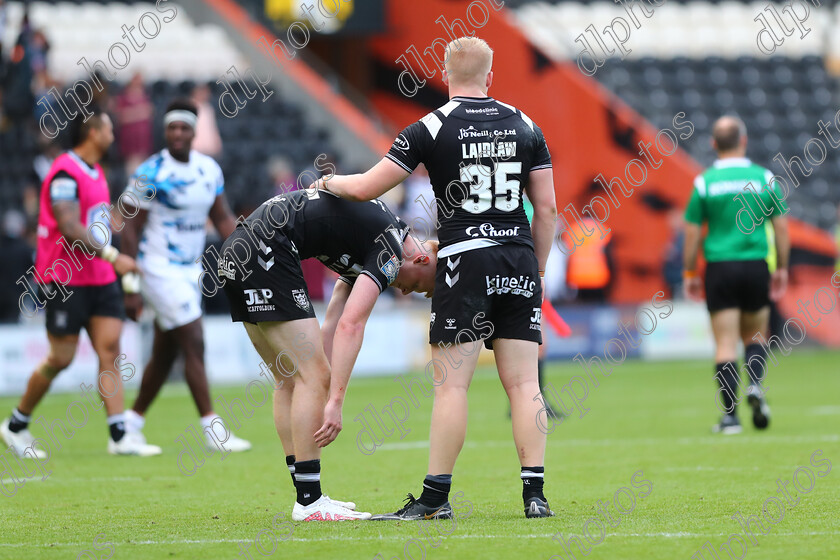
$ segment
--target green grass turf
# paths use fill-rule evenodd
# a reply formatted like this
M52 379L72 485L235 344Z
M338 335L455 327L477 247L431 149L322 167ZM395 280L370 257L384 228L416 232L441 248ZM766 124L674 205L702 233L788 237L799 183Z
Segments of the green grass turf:
M765 499L777 495L777 478L788 479L820 448L833 467L795 507L787 507L783 518L745 552L748 559L840 558L840 456L837 428L840 415L840 353L799 351L768 369L767 384L774 417L769 431L754 431L745 408L740 415L746 429L740 436L713 436L708 430L717 416L709 362L624 363L590 392L586 417L567 420L548 437L546 492L558 517L546 520L523 519L518 464L512 442L506 400L493 369L478 371L470 392L470 414L467 442L454 473L455 488L472 504L472 512L433 548L429 536L423 539L428 559L568 558L552 534L579 535L599 500L611 501L618 488L629 487L636 495L635 510L623 517L611 510L621 525L608 528L605 542L593 547L588 559L688 559L707 541L718 547L741 528L729 517L739 510L748 516L760 513ZM106 428L99 411L50 460L51 475L46 481L30 480L12 497L0 496L0 559L77 558L85 548L93 552L80 558L106 558L112 551L92 549L97 533L114 545L113 559L240 558L238 540L253 541L279 511L290 517L294 496L267 402L237 432L255 444L249 453L210 457L192 478L183 476L176 466L176 436L198 420L184 386L167 386L148 418L146 437L164 447L164 455L145 459L107 456L105 449ZM403 390L393 379L354 379L344 411L344 431L322 456L324 488L333 497L355 501L366 511L382 512L396 509L407 492L419 493L426 466L430 397L413 409L405 426L412 431L401 441L396 433L370 456L361 455L354 443L360 425L352 420L368 402L380 409ZM404 558L404 544L419 533L415 523L351 522L295 524L291 538L280 541L272 557L281 558ZM52 395L36 412L48 418L63 417L71 395ZM558 388L580 372L576 363L551 365L548 380ZM641 469L654 488L645 499L631 484L631 475ZM244 395L240 388L214 388L228 398ZM0 406L3 416L17 400L2 397ZM590 525L592 538L598 538L598 524ZM249 558L266 558L252 547ZM424 557L415 547L413 559Z

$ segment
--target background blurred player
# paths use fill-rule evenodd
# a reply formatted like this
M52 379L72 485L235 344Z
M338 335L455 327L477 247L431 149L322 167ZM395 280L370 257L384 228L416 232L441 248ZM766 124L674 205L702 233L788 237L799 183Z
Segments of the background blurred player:
M538 429L535 419L543 406L533 396L540 394L537 371L542 293L542 278L554 232L556 209L550 156L541 130L519 109L486 96L492 81L492 50L482 39L463 37L447 46L444 79L449 89L450 102L403 130L384 159L363 175L336 176L324 183L324 188L350 199L365 200L377 197L403 181L421 162L425 165L435 192L439 219L438 236L440 240L430 331L436 381L431 424L429 469L418 501L410 493L406 505L394 514L374 517L380 519L426 519L452 516L448 501L453 469L465 437L467 421L467 392L477 363L480 337L495 353L499 376L510 400L514 438L520 461L526 517L553 516L543 493L546 435ZM534 206L533 222L530 228L522 203L523 187ZM471 332L477 322L490 321L493 332ZM451 363L444 353L458 355L458 361Z
M214 159L191 149L197 118L197 108L191 100L175 100L168 106L164 118L166 148L149 158L138 167L127 188L130 193L139 181L154 187L156 195L150 202L140 201L133 217L127 220L122 242L124 252L137 257L142 276L142 295L155 312L154 340L150 359L144 371L139 393L132 408L126 414L129 425L139 431L144 427L144 415L161 389L179 352L184 354L184 375L197 408L208 448L212 450L217 448L205 429L213 429L213 420L221 420L212 407L204 362L201 295L198 280L203 267L196 262L201 258L206 239L205 225L209 216L221 236L225 238L234 230L236 223L225 198L223 173ZM125 303L129 318L137 320L143 305L140 294L126 295ZM252 444L232 434L225 443L225 450L238 452L250 449Z
M320 449L334 440L342 428L341 411L352 370L362 344L365 325L378 297L390 284L404 292L430 292L434 286L435 252L426 253L408 233L408 226L378 200L364 204L345 201L327 192L310 189L277 196L263 203L223 244L218 275L225 280L224 291L231 304L231 316L234 322L243 322L248 335L266 365L276 364L274 404L275 423L298 494L292 516L297 521L368 519L371 514L352 510L356 504L332 500L320 492ZM314 257L340 275L327 309L323 330L319 328L302 273L300 260ZM294 351L305 344L309 349L305 355Z
M31 375L25 392L11 416L0 425L0 436L19 456L34 443L28 427L34 409L48 391L53 379L73 362L81 328L85 328L98 358L100 372L119 372L120 342L124 312L121 292L117 282L117 274L125 275L137 270L135 260L110 245L110 195L104 172L99 163L114 139L112 123L108 115L96 108L88 119L76 118L70 125L70 138L73 148L56 159L42 184L38 228L38 246L35 269L46 301L46 326L50 349L47 357ZM154 456L162 451L159 447L146 445L141 435L126 429L124 421L124 395L121 374L98 376L98 390L104 401L109 431L108 451L113 454ZM33 448L36 457L45 458L44 452Z
M745 158L747 138L745 124L738 118L724 115L713 126L713 145L718 157L713 166L695 179L693 192L686 211L684 270L686 297L702 302L703 284L696 271L698 252L702 239L701 226L706 222L709 228L704 242L706 299L716 346L716 376L724 414L713 430L726 434L740 433L742 427L735 413L740 376L737 364L737 344L740 339L745 346L745 364L750 378L747 395L756 428L763 429L769 425L770 413L761 384L766 360L766 348L756 341L759 335L766 337L769 326L770 302L780 299L787 287L788 275L787 271L790 245L785 214L788 210L775 183L771 185L773 173ZM770 211L770 220L749 230L740 218L740 211L745 208L744 200L753 216L765 216L763 209ZM745 194L748 184L759 200Z

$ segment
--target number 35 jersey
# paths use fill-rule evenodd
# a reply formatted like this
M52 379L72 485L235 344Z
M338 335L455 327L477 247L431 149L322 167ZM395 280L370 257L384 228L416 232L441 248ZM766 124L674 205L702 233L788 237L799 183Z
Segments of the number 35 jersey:
M448 103L407 127L399 134L386 156L410 173L422 162L426 167L435 193L440 247L439 258L474 249L507 243L522 244L533 248L530 226L524 210L522 197L531 171L552 167L550 156L542 131L536 124L517 108L491 98L453 97Z

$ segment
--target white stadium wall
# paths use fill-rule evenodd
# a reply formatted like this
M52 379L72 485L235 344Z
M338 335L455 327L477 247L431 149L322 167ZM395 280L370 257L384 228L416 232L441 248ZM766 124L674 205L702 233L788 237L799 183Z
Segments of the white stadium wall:
M355 376L376 376L397 375L410 371L420 371L428 364L430 357L428 342L428 305L377 305L366 328L365 340L354 370ZM703 306L676 302L672 315L660 322L653 333L643 337L638 355L643 359L673 359L712 358L713 350L707 315ZM209 316L204 321L207 372L212 384L237 385L259 377L260 359L252 347L243 328L223 316ZM26 324L0 326L0 395L17 395L22 393L30 374L47 352L47 339L42 321L37 320ZM130 375L126 360L136 367L136 372L125 384L130 388L137 388L151 343L152 329L149 323L138 324L127 322L122 333L122 351L128 358L119 364L124 378ZM92 384L98 363L87 336L83 333L76 357L72 365L55 380L52 392L77 392L81 383ZM615 336L617 309L602 308L592 314L600 317L597 322L610 324L601 334L588 329L559 345L553 335L549 341L549 355L562 352L564 361L580 350L588 359L587 349L594 346L586 337ZM492 363L492 353L483 350L481 363ZM321 319L324 315L324 307L315 310Z

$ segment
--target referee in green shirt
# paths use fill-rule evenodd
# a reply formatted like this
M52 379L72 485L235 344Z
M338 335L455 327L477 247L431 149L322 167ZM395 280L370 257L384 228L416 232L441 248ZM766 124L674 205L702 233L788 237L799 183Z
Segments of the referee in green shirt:
M745 348L745 367L750 378L746 393L756 428L763 429L768 426L770 415L761 383L766 362L766 348L755 341L759 333L766 337L769 328L770 302L778 300L786 290L788 277L789 238L785 214L788 210L770 171L745 158L747 138L745 124L738 118L724 115L714 123L712 142L718 158L711 167L695 179L693 193L687 208L684 259L685 294L690 299L702 301L703 283L697 273L697 258L702 238L701 226L708 223L708 231L703 245L707 265L705 275L705 292L716 348L715 378L719 387L717 403L724 413L714 431L728 434L739 433L742 427L735 413L735 405L740 402L738 387L742 379L737 366L737 345L740 338Z

